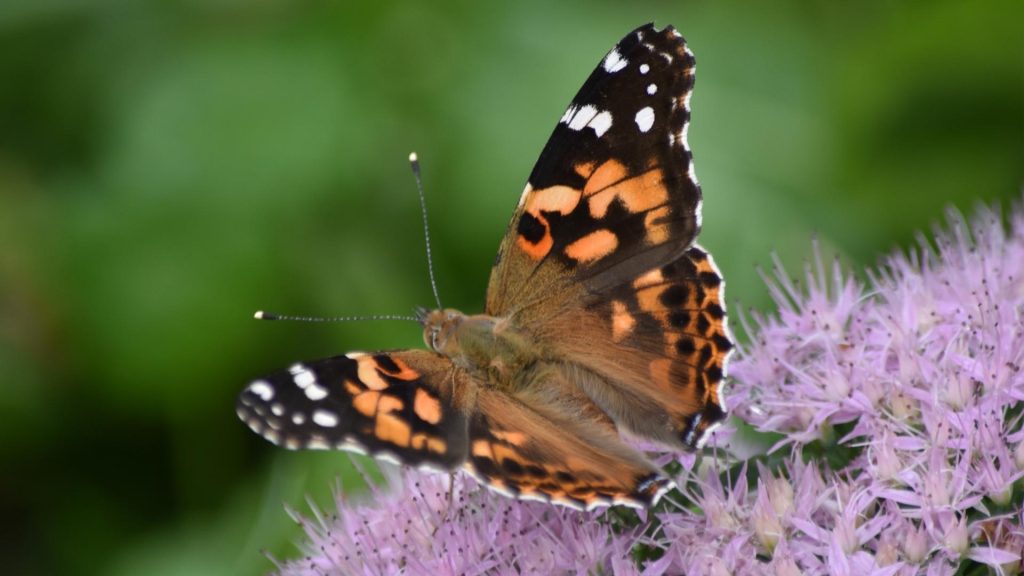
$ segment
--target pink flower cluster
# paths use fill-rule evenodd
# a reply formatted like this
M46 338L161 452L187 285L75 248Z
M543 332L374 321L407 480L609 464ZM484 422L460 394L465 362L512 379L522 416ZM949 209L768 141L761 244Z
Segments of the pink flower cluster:
M410 471L392 473L391 490L373 489L371 503L352 505L340 497L335 517L296 518L306 528L305 558L278 565L282 574L613 574L940 575L983 571L1014 576L1024 568L1024 208L1014 211L1007 226L998 213L983 207L970 223L951 211L948 227L907 254L893 256L863 283L818 259L808 266L802 288L777 269L769 285L778 306L777 316L754 315L745 328L751 339L732 364L727 398L733 415L779 440L768 454L736 463L736 450L717 459L663 456L682 465L681 491L669 494L653 512L584 513L502 498L479 488L471 479L456 476L449 503L449 478ZM729 452L738 443L734 427L723 427L711 442Z
M982 207L970 224L954 211L949 214L948 230L937 230L933 245L922 237L919 248L890 258L881 269L870 274L867 286L842 273L838 263L828 269L819 262L808 267L805 285L801 290L778 268L770 285L780 311L776 317L757 316L747 332L755 336L733 368L733 412L760 431L782 435L775 449L791 444L797 454L815 443L827 452L850 454L848 463L823 468L822 494L832 492L833 520L809 518L788 507L763 524L778 523L778 539L799 568L817 573L823 560L831 573L890 574L953 574L966 561L984 564L1001 573L1019 574L1024 548L1021 505L1024 500L1024 298L1024 210L1012 213L1009 234L999 213Z
M367 504L354 504L337 495L338 513L327 518L313 505L314 518L306 518L292 512L293 518L303 526L309 539L302 547L306 558L278 565L281 575L377 575L410 574L435 576L587 574L611 571L616 574L637 573L629 552L639 536L638 528L615 529L600 512L585 513L541 503L511 500L484 489L466 475L452 477L405 469L387 468L389 490L372 486Z

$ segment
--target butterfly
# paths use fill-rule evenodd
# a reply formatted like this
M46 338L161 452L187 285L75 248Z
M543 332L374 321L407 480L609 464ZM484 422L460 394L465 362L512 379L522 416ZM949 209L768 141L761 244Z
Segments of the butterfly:
M469 315L453 309L420 310L418 316L428 350L402 350L349 354L302 363L251 382L238 397L237 414L254 431L275 444L291 449L342 449L436 471L464 471L504 495L590 509L605 505L650 506L674 485L666 474L622 438L623 434L678 450L695 450L726 414L721 390L733 344L727 324L722 278L710 254L694 242L701 227L701 193L686 140L696 61L681 35L670 26L659 31L650 23L629 33L601 60L561 118L530 175L492 266L483 314Z

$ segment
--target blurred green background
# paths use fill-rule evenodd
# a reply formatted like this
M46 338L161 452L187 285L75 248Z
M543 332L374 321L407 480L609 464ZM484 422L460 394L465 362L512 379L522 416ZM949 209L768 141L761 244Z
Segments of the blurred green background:
M479 311L494 251L537 154L573 94L606 51L626 32L648 20L679 27L699 61L690 140L705 193L704 245L713 251L729 282L729 303L770 307L756 269L775 249L795 271L808 255L812 234L854 268L869 264L939 219L945 206L1018 200L1024 176L1024 51L1019 4L979 2L560 2L475 3L241 1L3 0L0 4L0 464L0 560L7 574L194 574L261 573L273 568L258 550L294 558L299 531L283 511L284 502L303 509L306 494L329 508L329 486L339 474L351 478L347 457L331 453L289 454L252 435L234 416L233 396L249 379L292 362L352 350L421 345L419 329L406 323L278 324L251 321L255 309L307 314L406 313L416 304L430 304L418 206L406 155L416 149L423 161L440 290L447 305Z

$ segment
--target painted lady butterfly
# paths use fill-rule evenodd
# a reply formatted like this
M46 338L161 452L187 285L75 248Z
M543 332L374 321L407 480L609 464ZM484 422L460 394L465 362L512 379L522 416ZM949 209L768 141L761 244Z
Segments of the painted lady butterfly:
M442 471L464 470L501 494L588 509L607 504L649 506L673 485L660 469L619 438L620 431L676 449L694 449L725 415L721 388L732 343L727 325L721 277L710 255L694 243L701 225L701 196L686 139L696 61L682 38L671 26L659 31L648 24L628 34L601 61L563 115L532 172L498 252L489 281L484 315L466 315L450 308L419 313L428 350L355 353L301 364L252 382L238 397L237 414L254 431L284 448L344 449Z

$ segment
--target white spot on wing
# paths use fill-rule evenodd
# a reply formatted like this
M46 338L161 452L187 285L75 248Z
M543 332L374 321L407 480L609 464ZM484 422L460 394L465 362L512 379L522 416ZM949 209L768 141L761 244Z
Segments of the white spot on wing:
M313 412L312 419L318 425L324 427L335 427L338 423L338 416L334 413L323 409L319 409Z
M645 107L638 111L635 117L635 121L641 132L647 133L653 125L655 119L654 110L650 107Z
M544 496L539 494L525 493L526 494L521 494L517 497L522 500L529 501L541 502L545 503L550 501L550 499Z
M305 394L310 400L317 401L321 400L328 395L327 389L319 385L313 372L300 364L296 364L289 369L293 376L293 381L300 389L304 390Z
M274 391L271 385L267 381L259 380L252 383L248 386L248 391L254 394L266 402L271 400L274 396Z
M579 131L586 127L591 120L597 115L598 111L596 108L590 105L585 105L576 112L568 123L568 127L573 130Z
M306 448L310 449L319 450L326 450L331 448L331 444L324 438L319 436L314 436L307 441Z
M699 424L702 419L702 416L699 412L694 418L690 426L690 429L685 438L684 441L687 445L691 443L696 432Z
M650 69L649 65L645 63L646 64L643 64L639 67L640 73L644 75L648 73Z
M292 420L295 425L303 425L306 419L304 414L296 412L292 416Z
M309 387L305 389L305 394L310 400L317 401L321 400L327 397L328 393L327 389L323 387L318 385L314 381Z
M593 128L598 137L602 137L612 125L613 121L612 116L609 111L603 111L596 115L588 124L589 127Z
M568 123L575 115L578 109L575 105L570 105L566 110L559 122L562 123Z
M298 387L304 389L316 382L314 374L308 370L303 370L297 373L294 373L293 380Z
M625 68L628 63L622 56L615 47L605 58L602 63L604 70L609 73L613 73Z
M657 93L657 85L652 83L653 84L648 85L647 90L646 90L649 95L653 95Z
M355 453L362 455L367 455L368 453L366 449L361 445L353 441L347 440L339 443L334 446L338 449L347 451Z
M262 434L265 439L276 445L279 445L281 441L281 437L277 431L271 429L263 430Z
M284 409L283 405L279 403L276 403L271 406L271 412L276 416L282 416L284 413Z

